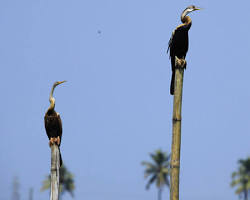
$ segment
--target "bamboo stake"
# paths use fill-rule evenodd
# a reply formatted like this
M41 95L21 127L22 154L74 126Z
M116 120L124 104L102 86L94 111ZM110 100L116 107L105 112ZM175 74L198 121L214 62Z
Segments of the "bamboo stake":
M54 143L51 147L51 187L50 196L50 200L58 200L59 198L59 177L60 159L59 150L57 145L55 144Z
M181 136L181 116L182 98L183 82L184 70L186 67L186 62L184 59L180 59L176 57L175 58L175 83L174 98L173 113L173 117L172 142L171 163L171 172L170 177L171 175L170 186L170 200L179 200L179 180L180 162L180 158Z

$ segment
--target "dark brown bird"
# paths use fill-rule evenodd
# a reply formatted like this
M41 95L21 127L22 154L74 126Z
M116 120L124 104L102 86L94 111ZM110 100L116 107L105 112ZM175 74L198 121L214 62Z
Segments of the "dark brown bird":
M193 11L198 10L200 10L200 8L198 8L193 5L190 5L192 6L189 6L182 12L181 16L181 20L183 24L181 24L178 26L176 28L173 32L171 37L169 41L167 53L170 49L170 54L172 71L172 75L170 89L170 94L173 95L174 95L175 74L175 56L177 56L179 58L185 59L187 51L188 51L188 32L192 24L192 21L190 17L186 15Z
M64 81L59 81L54 83L52 89L50 93L49 102L50 100L50 106L47 111L44 118L45 127L47 135L49 139L49 144L50 146L55 143L58 145L59 151L60 152L60 146L62 135L62 124L61 119L59 113L56 112L54 108L55 108L55 98L53 97L53 93L56 86L60 84L66 82ZM62 164L61 152L60 155L60 167Z

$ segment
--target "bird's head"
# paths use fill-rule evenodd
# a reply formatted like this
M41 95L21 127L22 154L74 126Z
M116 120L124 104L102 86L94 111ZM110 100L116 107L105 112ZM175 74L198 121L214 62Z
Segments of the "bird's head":
M183 12L184 13L185 11L186 15L190 13L191 12L202 9L200 8L199 8L193 5L191 5L187 7Z
M63 81L56 81L53 86L54 88L60 84L65 83L63 82L67 82L65 80Z
M188 13L187 14L192 12L196 10L200 10L202 8L199 8L193 5L189 6L184 10Z
M187 15L192 12L198 10L202 9L200 8L199 8L193 5L190 5L192 6L188 6L182 13L181 18L182 22L186 16Z

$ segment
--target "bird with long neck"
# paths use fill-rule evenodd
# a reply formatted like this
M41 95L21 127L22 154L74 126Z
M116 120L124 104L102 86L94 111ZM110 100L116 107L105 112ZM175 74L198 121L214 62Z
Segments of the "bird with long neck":
M65 82L66 81L59 81L54 83L50 93L49 102L50 100L50 105L46 113L45 114L44 120L46 132L49 139L49 144L50 146L54 144L54 143L58 145L60 156L60 165L62 165L62 160L60 150L60 146L62 134L62 124L60 116L55 110L55 98L53 97L53 93L56 86Z
M51 90L49 99L50 103L50 105L47 112L46 111L46 116L50 116L51 118L49 121L48 119L48 124L52 124L56 120L51 120L55 118L58 118L58 120L60 123L61 124L57 125L59 130L52 130L50 131L56 132L60 132L60 126L62 126L61 123L61 121L59 113L56 112L54 108L55 108L55 98L53 96L54 90L56 87L57 86L67 81L58 81L54 83ZM61 140L61 136L60 136L57 134L56 133L57 137L53 137L51 136L49 137L50 141L50 143L49 141L50 147L53 143L57 143L59 147ZM55 129L55 125L50 125L53 126ZM55 136L55 133L51 135Z
M45 126L47 134L49 138L50 142L49 144L51 145L55 142L59 145L60 145L61 135L60 137L62 130L61 119L59 113L58 114L55 110L55 99L53 96L54 91L56 87L57 86L65 82L66 81L58 81L54 83L51 90L49 98L50 104L50 105L45 115Z
M170 39L169 42L168 51L170 48L170 54L172 70L172 74L170 90L170 94L173 95L174 93L175 73L175 56L177 56L179 58L185 59L187 51L188 51L188 32L192 24L192 21L190 17L186 15L188 15L191 11L192 12L196 10L200 10L201 9L196 7L192 5L190 6L189 6L182 12L181 17L182 24L181 24L175 28L177 29L174 30Z

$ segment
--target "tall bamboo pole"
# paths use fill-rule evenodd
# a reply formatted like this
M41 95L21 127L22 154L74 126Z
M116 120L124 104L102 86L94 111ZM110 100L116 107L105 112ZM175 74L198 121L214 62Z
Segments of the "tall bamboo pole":
M180 162L180 158L181 136L181 116L182 100L183 80L184 70L186 66L186 62L184 59L180 59L176 57L175 58L175 83L174 98L173 113L173 117L172 140L172 144L171 161L170 166L171 164L170 183L170 200L179 200L179 180Z
M54 143L51 147L51 187L50 196L50 200L59 200L59 177L60 159L59 150L57 145L55 144Z

